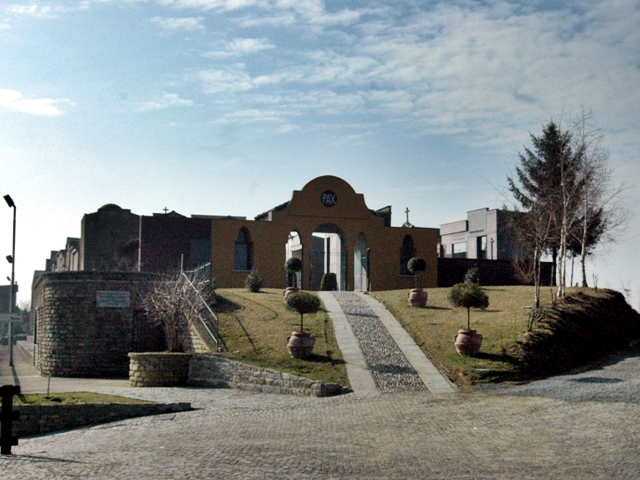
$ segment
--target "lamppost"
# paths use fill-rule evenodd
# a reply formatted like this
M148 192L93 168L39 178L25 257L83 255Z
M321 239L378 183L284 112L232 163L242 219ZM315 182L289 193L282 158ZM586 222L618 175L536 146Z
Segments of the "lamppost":
M12 265L11 281L9 305L9 314L12 315L15 301L15 257L16 222L16 206L10 195L4 195L4 199L10 208L13 208L13 229L12 250L12 254L6 258ZM9 321L9 365L13 367L13 323Z

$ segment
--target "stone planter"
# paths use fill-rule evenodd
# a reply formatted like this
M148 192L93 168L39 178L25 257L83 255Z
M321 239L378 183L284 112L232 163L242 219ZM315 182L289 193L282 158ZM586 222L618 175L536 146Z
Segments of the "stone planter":
M290 355L294 358L302 358L300 359L308 358L312 353L315 343L315 339L307 332L292 332L292 335L288 339L288 348Z
M421 288L413 288L408 294L408 300L409 304L413 307L425 307L427 302L428 294Z
M457 335L454 335L455 346L458 354L468 356L474 356L478 354L482 343L482 335L475 330L465 330L459 330Z
M287 297L292 294L300 291L300 288L296 287L288 287L284 290L283 295L283 300L286 300Z
M130 369L129 378L131 387L164 387L186 385L189 374L189 365L193 355L189 353L148 353L129 353L130 363Z

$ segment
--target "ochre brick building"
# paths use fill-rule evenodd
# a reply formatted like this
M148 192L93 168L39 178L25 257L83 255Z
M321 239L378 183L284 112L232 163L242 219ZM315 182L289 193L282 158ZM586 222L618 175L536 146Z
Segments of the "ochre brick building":
M248 271L255 270L266 280L266 287L284 287L287 279L283 264L289 256L296 256L304 262L300 280L304 289L318 290L321 275L329 271L337 274L340 288L344 290L383 290L411 288L415 278L406 271L406 263L410 257L419 256L426 260L427 268L420 278L420 287L437 287L437 254L438 228L390 227L390 207L375 211L368 208L362 194L358 194L346 181L334 176L323 176L310 181L299 191L294 191L290 201L258 216L253 221L230 218L212 219L212 276L219 287L243 287Z

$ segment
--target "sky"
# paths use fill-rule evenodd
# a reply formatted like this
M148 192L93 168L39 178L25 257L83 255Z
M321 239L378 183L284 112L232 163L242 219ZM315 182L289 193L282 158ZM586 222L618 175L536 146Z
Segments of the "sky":
M632 212L640 207L640 1L460 1L182 0L105 0L8 2L0 4L0 195L10 194L17 207L16 278L20 286L19 299L28 299L34 270L42 270L51 251L65 248L66 237L79 237L82 216L112 202L141 216L173 209L182 214L254 216L284 202L316 176L335 175L349 182L373 210L392 205L394 226L404 223L407 207L412 225L437 228L440 224L465 219L467 210L504 206L507 177L513 176L520 154L551 119L564 125L585 109L604 132L615 182L626 184L625 203ZM617 243L598 250L587 266L590 283L597 276L598 286L630 291L634 308L640 306L640 218L635 217ZM11 253L12 208L0 204L0 256ZM11 266L2 259L1 279L11 275Z

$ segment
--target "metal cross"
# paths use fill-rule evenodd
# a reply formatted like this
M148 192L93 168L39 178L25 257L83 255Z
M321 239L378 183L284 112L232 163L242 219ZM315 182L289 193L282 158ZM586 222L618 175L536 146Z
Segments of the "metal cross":
M166 215L168 211L168 209L166 206L163 210Z
M407 216L407 223L409 223L409 213L410 211L408 207L407 207L405 211L405 212Z

